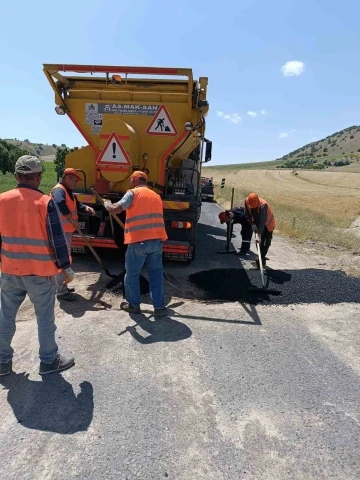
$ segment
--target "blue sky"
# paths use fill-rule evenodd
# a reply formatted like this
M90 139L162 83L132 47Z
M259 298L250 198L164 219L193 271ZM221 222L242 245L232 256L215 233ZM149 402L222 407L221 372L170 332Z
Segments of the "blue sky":
M0 138L27 138L31 141L79 146L86 144L68 118L55 114L53 93L42 71L42 63L117 64L143 66L191 67L195 77L209 76L208 96L210 110L207 120L207 137L213 141L213 164L224 164L271 160L314 140L360 122L360 99L359 92L360 2L356 0L341 2L333 0L251 0L216 2L211 6L209 1L141 0L127 1L75 0L60 7L50 1L20 2L1 0L0 58L1 100ZM289 62L299 62L283 68Z

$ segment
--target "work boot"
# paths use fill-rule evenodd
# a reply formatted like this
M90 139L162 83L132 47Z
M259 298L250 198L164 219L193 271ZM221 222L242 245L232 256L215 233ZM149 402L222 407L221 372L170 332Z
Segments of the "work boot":
M136 307L125 301L120 304L120 309L127 312L127 313L134 314L140 314L141 312L140 306Z
M64 294L58 294L57 296L58 300L62 300L71 302L76 301L76 297L70 292L68 292Z
M154 317L156 318L160 318L168 315L168 311L166 307L158 309L156 309L154 311Z
M0 376L4 376L10 374L12 370L12 361L10 360L9 362L5 363L0 363Z
M42 375L58 372L64 371L70 368L75 364L74 359L73 357L67 358L59 354L58 354L55 359L51 364L47 364L43 362L40 362L39 374Z
M242 250L242 249L236 253L236 255L241 256L245 256L249 254L249 250Z
M72 293L75 292L75 288L71 287L67 287L67 289L68 293Z

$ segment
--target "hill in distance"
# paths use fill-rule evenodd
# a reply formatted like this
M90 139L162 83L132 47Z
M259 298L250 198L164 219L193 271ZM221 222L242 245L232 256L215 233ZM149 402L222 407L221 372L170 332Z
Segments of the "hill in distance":
M3 139L7 142L18 147L23 150L25 150L34 155L39 157L46 161L50 161L54 160L56 152L57 145L55 144L50 145L46 144L38 143L33 143L27 139L23 140L15 139ZM65 143L60 146L65 147Z
M235 169L272 169L281 168L322 170L327 169L335 170L344 169L348 171L360 172L360 126L352 126L331 135L318 141L312 142L278 159L272 161L236 164L217 166L208 166L208 168L215 168L228 170Z

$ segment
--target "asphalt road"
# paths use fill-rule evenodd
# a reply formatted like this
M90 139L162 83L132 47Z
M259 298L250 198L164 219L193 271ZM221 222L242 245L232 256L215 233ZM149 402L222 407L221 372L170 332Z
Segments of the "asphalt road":
M63 374L42 379L38 376L36 323L31 305L26 301L19 314L15 341L14 374L0 379L0 411L1 479L163 479L358 479L360 471L360 423L359 408L360 388L359 329L360 307L359 282L342 274L319 268L283 240L276 237L269 253L271 283L284 290L282 298L270 296L244 297L248 284L260 284L258 271L250 271L251 260L216 253L225 246L224 230L217 222L219 206L204 203L196 261L190 265L166 265L166 288L170 318L154 322L148 304L143 315L130 317L118 309L120 298L104 288L108 280L91 257L78 257L75 262L78 302L57 306L58 339L62 352L75 354L76 366ZM189 281L188 276L205 270L207 278L220 278L216 291L201 277L201 285ZM121 272L121 262L104 259L115 273ZM231 286L233 297L223 298ZM223 272L230 268L232 277ZM239 248L238 237L233 242Z

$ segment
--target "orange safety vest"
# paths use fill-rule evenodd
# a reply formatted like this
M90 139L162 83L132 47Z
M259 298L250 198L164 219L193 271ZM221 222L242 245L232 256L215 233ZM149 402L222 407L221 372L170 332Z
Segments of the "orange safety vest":
M53 276L62 271L56 267L54 254L49 242L47 227L47 208L51 197L39 191L28 188L17 188L0 194L0 232L2 243L1 250L2 272L9 274L20 276L34 275L43 277Z
M259 213L261 206L266 205L267 207L267 217L265 222L265 226L266 226L268 231L271 232L275 229L275 219L271 209L268 203L263 199L259 197L259 205L257 209L258 213ZM251 216L251 208L246 200L246 205ZM252 218L252 222L254 222L253 216Z
M134 195L132 205L126 211L124 244L130 244L155 239L167 240L167 236L164 223L163 212L163 207L161 199L159 195L145 186L131 189Z
M78 226L78 218L76 198L71 199L70 195L69 195L67 190L63 184L59 183L54 186L50 193L51 196L55 188L62 188L65 192L66 204L70 212L70 217ZM69 219L60 212L63 228L65 233L73 233L76 229L69 220Z

